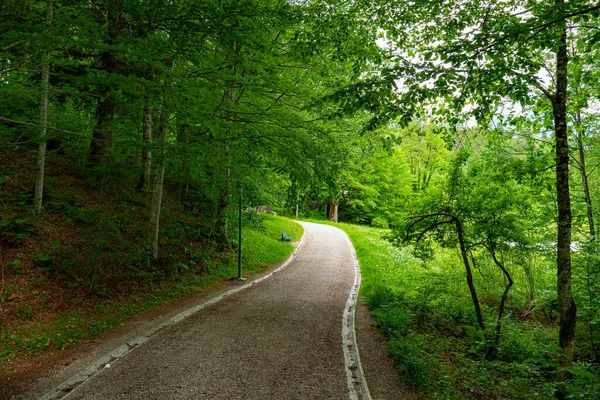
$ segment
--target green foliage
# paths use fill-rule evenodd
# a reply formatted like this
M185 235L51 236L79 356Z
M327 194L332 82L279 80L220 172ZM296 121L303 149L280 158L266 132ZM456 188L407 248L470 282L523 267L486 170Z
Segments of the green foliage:
M24 240L32 234L35 233L35 228L28 217L17 217L10 220L0 220L0 243L10 247L16 247L21 246Z
M424 398L439 399L453 399L552 398L556 390L555 380L559 348L554 340L555 328L536 321L516 319L520 305L518 301L508 303L512 312L505 317L498 357L492 362L483 359L482 352L486 345L484 338L477 325L459 260L454 252L437 248L433 260L425 262L415 258L410 248L396 248L385 240L386 231L362 226L336 224L348 233L358 254L363 279L361 293L374 313L378 325L390 342L390 349L404 378L422 391ZM573 380L569 382L567 391L569 398L590 394L600 383L597 372L592 365L579 361L573 368ZM538 293L546 292L553 284L551 271L544 285L536 286ZM484 298L490 295L494 287L486 286L486 290L480 293ZM516 285L521 274L514 270Z
M102 285L97 286L93 295L103 297L92 310L79 308L83 311L72 311L58 315L56 319L48 324L40 326L36 325L18 334L10 334L0 324L0 361L8 361L26 353L38 354L48 348L60 350L71 347L85 339L91 338L108 329L114 328L143 311L188 294L234 276L237 270L237 263L235 257L224 256L217 258L198 249L187 248L186 252L190 260L187 265L180 263L174 266L177 279L163 280L154 280L150 286L141 288L127 296L114 297L107 293L102 294ZM294 240L300 240L303 233L302 227L294 221L266 214L263 218L264 229L260 229L250 224L244 226L244 271L251 275L282 261L289 256L293 249L289 242L281 242L280 234L283 229L294 235ZM59 245L50 252L53 268L63 268L59 256L64 246ZM30 319L34 311L31 307L20 306L17 310L17 315L20 320L26 321ZM38 294L38 306L45 308L50 295L48 291ZM71 279L80 275L72 271L62 271ZM195 260L205 266L201 270L197 269ZM44 255L36 257L43 263Z
M329 186L336 178L340 163L347 155L338 148L360 129L344 119L330 105L315 105L321 99L369 68L364 57L378 59L382 50L372 41L377 35L369 26L354 20L361 7L332 9L322 2L300 4L274 1L210 2L145 3L111 2L88 4L59 1L49 3L25 0L1 8L1 31L10 33L0 39L0 71L4 96L0 102L1 147L22 152L23 158L34 157L40 133L39 120L40 68L47 58L50 71L47 144L50 165L59 160L78 170L77 179L99 192L124 197L130 196L142 176L141 153L144 149L154 152L153 163L165 165L165 181L189 209L200 210L207 225L213 226L209 237L228 240L227 226L237 183L244 184L247 205L269 204L278 211L286 209L288 187L297 184L296 199L313 185ZM143 144L141 130L146 107L152 107L154 142ZM161 117L168 114L164 157L159 157L156 136ZM31 206L31 194L20 193L22 206ZM74 220L86 223L85 215L74 215ZM9 166L0 165L4 181ZM43 200L50 206L48 186ZM354 51L369 50L358 56ZM47 8L52 5L51 18Z
M0 244L10 251L11 282L1 289L3 303L20 290L14 282L33 273L61 281L81 298L109 298L121 295L120 288L166 281L176 285L229 273L219 266L235 262L237 185L244 184L244 209L266 204L282 215L291 215L299 204L302 216L323 217L326 207L339 205L340 219L388 229L395 244L411 244L394 250L379 238L380 230L368 230L358 248L366 277L363 291L382 328L393 340L397 360L414 383L437 395L451 397L453 390L470 397L544 397L554 391L546 376L552 351L542 345L557 318L554 258L557 224L554 172L557 168L552 130L567 124L573 136L570 144L583 154L573 158L571 197L577 248L573 253L574 294L580 311L576 359L597 363L600 338L598 248L592 238L594 207L600 197L597 102L599 40L598 7L585 1L501 2L423 0L419 2L357 1L335 4L325 1L294 2L274 1L83 2L19 0L0 6L0 215ZM292 248L279 240L282 230L299 239L301 230L280 219L244 212L244 262L252 271L282 258ZM50 68L46 176L43 215L31 218L40 122L41 69ZM487 333L504 324L496 362L480 362L485 339L474 323L476 319L464 285L464 264L472 266ZM563 46L568 47L567 87L568 121L554 120L558 92L555 54ZM161 177L153 188L144 187L144 150L152 152L152 166ZM29 348L71 345L56 333L51 338L29 340ZM574 382L594 389L589 367L577 363ZM145 143L141 135L146 117L152 117L154 139ZM436 363L461 367L465 375L437 372ZM462 224L465 255L457 256L457 220ZM158 239L151 239L148 216L157 213ZM102 330L113 323L90 321L84 332ZM36 311L25 305L15 313L25 322ZM159 188L164 191L160 209L148 206ZM21 245L35 245L34 255L17 253ZM515 283L504 301L504 291L511 276ZM157 132L167 132L164 142L157 140ZM507 305L497 316L500 298ZM435 335L429 344L419 335ZM568 43L560 42L566 25ZM532 324L529 338L524 323ZM515 373L517 365L528 372Z
M598 312L600 308L600 299L598 295L600 292L600 244L595 241L581 244L581 248L574 256L573 264L575 287L574 296L579 307L578 314L581 321L578 327L578 335L581 339L582 354L588 354L591 361L598 361L600 357L600 316Z
M374 218L371 220L371 226L378 228L386 229L389 228L389 224L387 220L383 217L379 216Z
M406 339L391 339L389 346L389 351L394 357L396 362L404 377L409 384L413 385L424 391L430 383L431 368L423 358L417 345L418 342L413 336Z
M263 223L263 219L254 209L250 209L243 213L243 218L246 223L246 224L250 224L254 228L262 230L266 229Z
M44 271L63 275L68 278L75 278L80 279L86 274L81 269L84 265L77 265L75 258L75 250L63 245L58 241L45 253L37 254L33 256L36 266Z

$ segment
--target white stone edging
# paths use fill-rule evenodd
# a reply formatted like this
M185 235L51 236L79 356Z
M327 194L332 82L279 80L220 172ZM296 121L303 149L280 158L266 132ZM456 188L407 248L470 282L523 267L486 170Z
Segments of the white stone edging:
M343 316L342 337L346 373L350 400L372 400L365 375L361 364L355 329L355 314L359 288L361 283L360 267L355 250L348 235L344 232L351 253L355 276L353 284L346 303Z

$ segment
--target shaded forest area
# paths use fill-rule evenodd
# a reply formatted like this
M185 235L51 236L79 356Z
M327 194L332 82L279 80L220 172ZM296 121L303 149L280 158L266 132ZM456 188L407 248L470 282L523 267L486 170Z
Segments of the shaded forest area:
M387 238L400 252L365 291L403 371L428 396L449 396L459 391L467 398L516 398L593 396L597 392L600 337L600 262L598 244L598 64L600 44L599 6L584 1L498 2L453 0L409 2L365 1L114 1L0 1L0 237L2 273L2 310L21 323L0 326L3 341L17 340L19 326L48 323L40 315L60 304L80 304L212 274L230 262L236 239L238 188L243 187L246 226L260 229L261 219L251 210L265 204L279 214L318 217L388 228ZM465 372L468 381L429 374L437 362ZM58 340L30 344L31 351L71 345ZM478 380L473 373L479 369L500 376L496 381ZM480 384L492 388L489 392L463 390ZM442 340L434 350L425 346L432 337Z
M326 41L324 26L331 17L323 12L325 5L299 6L278 2L136 2L122 1L0 1L0 261L2 272L0 335L3 365L28 353L65 348L115 325L135 312L233 274L236 253L239 186L243 187L244 226L247 231L244 267L255 272L289 254L290 244L273 244L285 230L296 239L302 235L294 224L257 215L256 208L266 203L279 214L292 215L304 194L325 186L336 163L336 135L347 123L327 109L313 107L314 100L334 91L337 82L348 83L361 72L356 59L344 61L343 42ZM322 63L326 54L335 54L337 47L340 55ZM315 39L323 42L317 48L311 44Z

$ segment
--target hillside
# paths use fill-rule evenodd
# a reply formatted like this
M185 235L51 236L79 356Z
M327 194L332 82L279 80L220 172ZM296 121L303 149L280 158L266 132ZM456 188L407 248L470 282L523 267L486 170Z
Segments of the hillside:
M152 263L147 253L148 195L143 191L133 190L135 176L120 176L121 180L99 186L85 173L69 164L67 155L63 152L52 152L48 160L47 194L42 215L34 216L32 212L32 190L34 186L34 166L29 158L23 157L24 148L9 149L0 147L0 217L0 243L2 254L2 293L0 301L0 344L2 369L13 369L25 357L37 356L43 352L65 349L118 325L138 312L236 275L237 271L236 240L226 242L211 234L209 226L201 214L179 201L177 188L167 188L164 201L158 262ZM281 231L285 230L298 240L302 234L301 226L285 219L268 215L244 213L244 271L253 274L284 259L293 249L291 245L280 241ZM237 229L229 234L237 238Z

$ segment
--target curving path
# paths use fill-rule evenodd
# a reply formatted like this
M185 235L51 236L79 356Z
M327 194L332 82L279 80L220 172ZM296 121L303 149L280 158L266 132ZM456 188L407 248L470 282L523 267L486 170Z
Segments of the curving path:
M336 399L363 398L360 390L346 372L356 372L356 365L346 366L342 336L342 320L351 289L356 286L353 251L345 234L337 228L304 222L305 234L301 248L288 266L264 281L236 293L166 328L70 392L65 398L72 399ZM346 348L352 349L352 345L346 342Z

